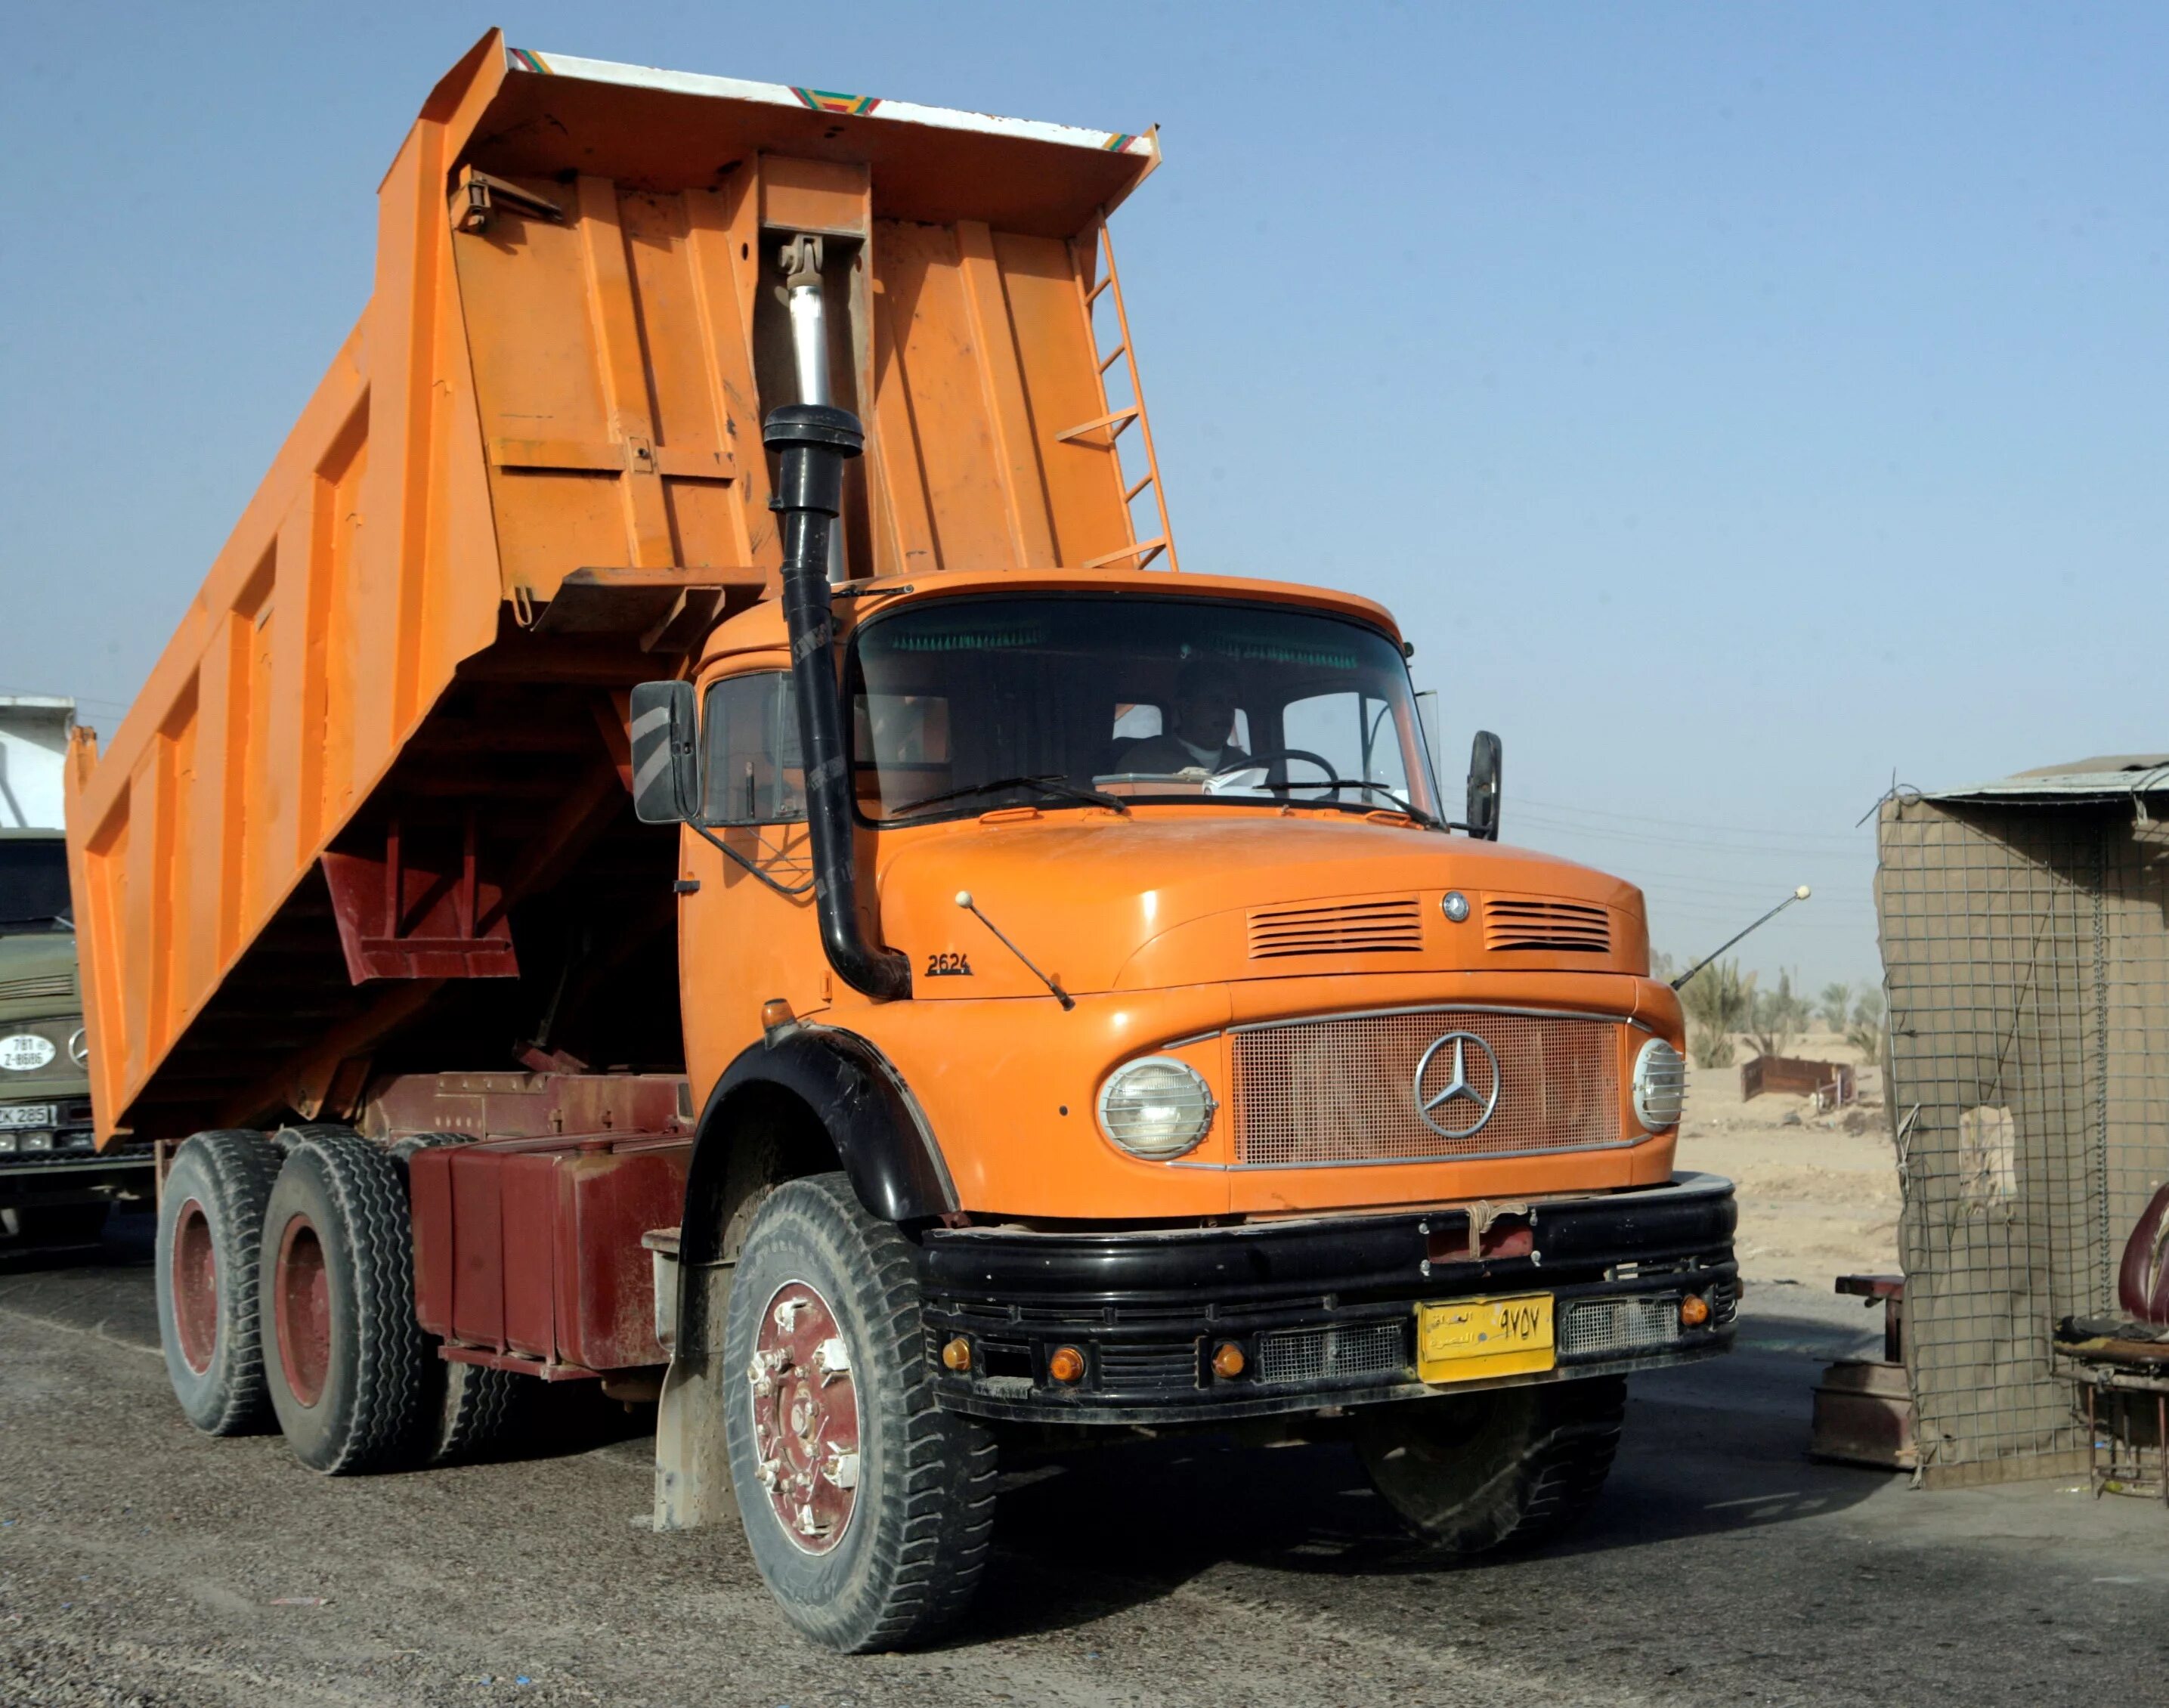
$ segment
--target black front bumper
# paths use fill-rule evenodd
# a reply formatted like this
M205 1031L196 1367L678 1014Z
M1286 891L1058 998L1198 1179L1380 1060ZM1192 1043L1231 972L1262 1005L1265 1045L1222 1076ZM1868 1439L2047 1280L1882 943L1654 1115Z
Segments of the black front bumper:
M1049 1422L1165 1423L1272 1414L1439 1393L1416 1374L1415 1331L1418 1305L1480 1297L1548 1293L1554 1299L1555 1368L1459 1387L1575 1378L1651 1368L1722 1353L1732 1339L1739 1289L1731 1244L1737 1214L1729 1181L1691 1173L1662 1187L1537 1203L1521 1210L1495 1206L1127 1232L1045 1232L999 1229L929 1230L919 1246L927 1354L943 1405L978 1416ZM1048 1359L1063 1346L1082 1353L1085 1372L1073 1385L1052 1380ZM1223 1379L1212 1368L1215 1349L1231 1341L1244 1352L1243 1374ZM972 1348L971 1369L960 1374L944 1366L942 1348L961 1337ZM1690 1291L1711 1307L1702 1327L1681 1327L1678 1306Z
M68 1096L23 1100L51 1107L56 1118L37 1128L7 1127L0 1134L12 1143L0 1151L0 1208L34 1208L92 1204L124 1192L148 1195L154 1188L154 1158L151 1147L116 1147L100 1153L94 1145L91 1103L87 1097Z

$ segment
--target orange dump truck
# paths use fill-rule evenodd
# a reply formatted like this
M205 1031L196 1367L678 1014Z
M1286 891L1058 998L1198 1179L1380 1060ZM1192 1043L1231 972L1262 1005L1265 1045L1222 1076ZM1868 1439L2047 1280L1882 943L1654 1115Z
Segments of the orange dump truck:
M73 748L68 819L100 1143L157 1140L164 1159L156 1278L167 1365L187 1417L213 1434L275 1420L306 1466L388 1470L482 1447L530 1383L578 1380L657 1407L657 1527L742 1521L760 1571L801 1630L844 1650L920 1641L961 1610L988 1556L998 1449L1183 1427L1352 1438L1388 1503L1442 1550L1471 1552L1559 1527L1596 1496L1618 1437L1627 1373L1722 1352L1737 1305L1730 1185L1673 1172L1682 1018L1649 965L1641 896L1616 878L1497 843L1497 745L1480 738L1463 824L1447 822L1393 616L1356 594L1176 568L1104 220L1157 164L1156 140L511 50L493 33L437 86L381 184L375 291L114 740Z

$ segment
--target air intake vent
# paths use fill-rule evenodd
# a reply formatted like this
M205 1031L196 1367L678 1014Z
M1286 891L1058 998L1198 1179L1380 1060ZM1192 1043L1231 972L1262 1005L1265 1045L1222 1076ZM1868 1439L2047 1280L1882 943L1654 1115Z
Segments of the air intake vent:
M76 995L72 974L62 974L23 978L11 980L0 980L0 1002L55 998L70 1001Z
M1539 898L1492 896L1484 904L1485 947L1494 952L1538 951L1607 954L1611 947L1609 917L1606 908L1589 904Z
M1249 950L1252 958L1372 953L1417 953L1422 947L1420 910L1416 897L1404 896L1258 910L1250 914Z

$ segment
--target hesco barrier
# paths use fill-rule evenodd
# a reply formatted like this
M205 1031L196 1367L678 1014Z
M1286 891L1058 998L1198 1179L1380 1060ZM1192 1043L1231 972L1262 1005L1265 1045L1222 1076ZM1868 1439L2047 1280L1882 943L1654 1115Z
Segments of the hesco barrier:
M2168 772L2081 770L1927 797L1893 797L1880 814L1877 895L1889 1005L1891 1113L1905 1200L1899 1232L1905 1284L1905 1354L1917 1408L1920 1465L1931 1486L2083 1472L2088 1462L2083 1406L2053 1339L2059 1319L2115 1313L2118 1266L2134 1222L2169 1167L2161 1111L2169 1098L2169 841L2161 819Z
M576 941L669 960L674 830L636 825L628 809L623 691L674 670L716 620L771 588L779 567L760 418L797 395L779 269L786 238L819 238L834 400L866 419L871 442L846 490L845 575L1144 563L1168 548L1164 510L1141 531L1131 520L1156 476L1105 237L1104 216L1157 163L1154 140L514 51L491 33L436 87L380 187L375 291L108 750L84 731L72 752L69 818L100 1140L341 1111L407 1028L473 1038L474 1061L499 1061L543 1004L588 1059L669 1067L680 1053L673 974L637 981L648 1007L597 1005L581 1031L579 991L553 974Z

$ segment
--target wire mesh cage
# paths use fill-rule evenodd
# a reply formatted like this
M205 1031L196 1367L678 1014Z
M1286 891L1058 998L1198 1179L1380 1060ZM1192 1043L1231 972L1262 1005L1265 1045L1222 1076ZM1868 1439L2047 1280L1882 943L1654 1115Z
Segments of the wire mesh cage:
M1923 1478L1931 1486L2085 1472L2089 1435L2083 1401L2051 1338L2059 1319L2114 1312L2117 1268L2128 1233L2169 1167L2169 827L2148 813L2169 803L2140 790L2163 779L2114 772L2090 793L2063 780L2028 790L2020 781L1957 794L1893 796L1881 809L1876 893L1889 1021L1889 1104L1904 1197L1899 1240L1906 1279L1907 1352Z

